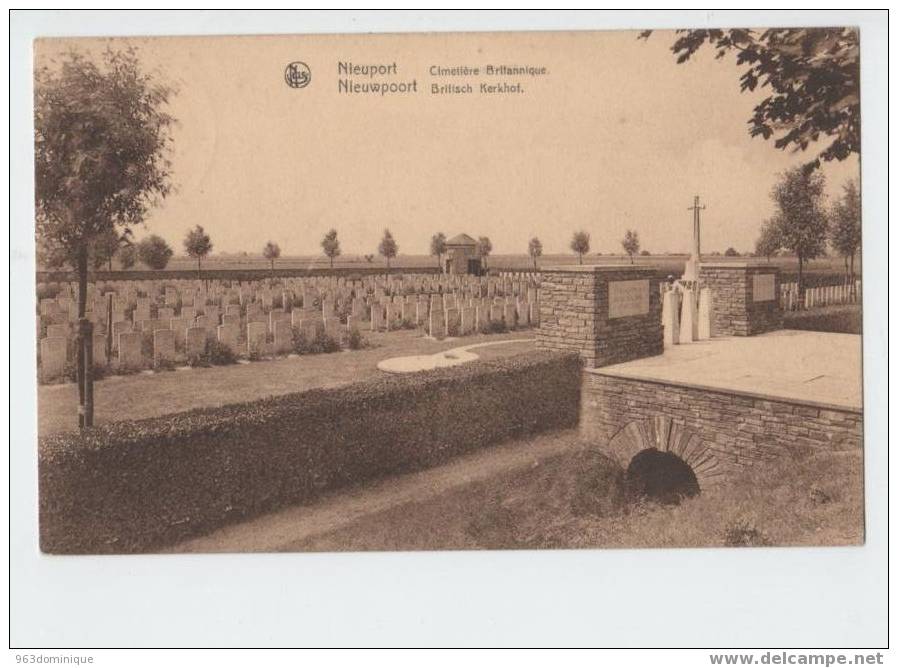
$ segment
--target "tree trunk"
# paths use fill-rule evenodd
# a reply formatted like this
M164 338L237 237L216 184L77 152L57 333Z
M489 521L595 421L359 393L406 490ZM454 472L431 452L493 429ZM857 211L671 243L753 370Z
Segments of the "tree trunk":
M333 256L329 256L330 268L333 268L334 258Z
M78 319L86 317L87 286L88 282L88 252L86 244L79 249L77 259L78 281Z
M798 290L799 298L803 299L804 295L803 272L803 257L799 253L798 258Z
M580 253L578 253L579 264L582 265L583 263L583 256L582 252Z
M112 349L113 335L112 331L113 327L113 292L108 292L106 299L107 308L106 329L106 355L107 365L109 364L112 358Z
M79 428L84 429L93 425L93 380L92 367L93 363L92 346L92 324L86 317L88 273L88 252L87 245L83 244L79 250L77 259L78 271L78 333L76 341L77 374L76 379L78 386L79 401L78 420Z

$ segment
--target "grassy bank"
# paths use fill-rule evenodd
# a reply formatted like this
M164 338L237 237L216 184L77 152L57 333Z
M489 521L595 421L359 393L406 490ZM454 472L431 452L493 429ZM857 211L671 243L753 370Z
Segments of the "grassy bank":
M863 469L860 451L811 454L799 459L784 459L753 467L719 488L704 491L700 496L685 500L678 506L661 506L629 496L623 471L595 449L553 456L526 470L504 473L448 491L421 503L408 504L368 516L338 530L312 537L290 548L300 550L359 550L480 549L688 547L845 545L863 543Z

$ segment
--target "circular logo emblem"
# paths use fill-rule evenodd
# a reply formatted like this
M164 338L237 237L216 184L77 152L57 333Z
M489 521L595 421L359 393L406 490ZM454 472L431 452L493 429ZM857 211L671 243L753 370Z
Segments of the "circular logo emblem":
M303 88L309 84L311 79L311 73L309 67L304 63L300 61L296 61L287 65L284 76L287 85L293 88Z

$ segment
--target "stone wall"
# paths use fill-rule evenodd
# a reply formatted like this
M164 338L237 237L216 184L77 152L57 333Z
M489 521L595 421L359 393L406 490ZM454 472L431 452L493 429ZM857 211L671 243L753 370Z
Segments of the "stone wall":
M652 268L615 265L599 266L573 266L544 268L540 288L540 326L537 332L537 345L544 349L577 351L587 367L599 367L663 353L663 331L661 321L661 304L658 272ZM617 317L609 311L609 284L621 281L635 281L646 280L648 293L646 297L644 312Z
M750 336L782 328L783 315L779 300L780 281L778 268L772 265L753 265L741 263L701 263L700 268L700 282L711 289L713 302L711 332L711 336ZM774 275L773 300L754 301L754 282L756 275Z
M581 431L584 437L595 440L601 447L610 443L618 433L632 423L669 418L673 423L689 430L700 437L723 471L729 471L758 461L809 449L843 450L863 447L863 415L861 410L816 405L647 380L617 377L593 370L585 372L581 397Z

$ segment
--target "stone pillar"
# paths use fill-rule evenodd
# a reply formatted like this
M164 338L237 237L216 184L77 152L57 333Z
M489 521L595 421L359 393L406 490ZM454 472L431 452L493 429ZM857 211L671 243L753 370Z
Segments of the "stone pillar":
M711 321L713 317L713 306L710 289L706 287L702 287L699 294L698 317L698 323L697 327L699 340L706 340L711 338Z
M559 267L548 267L543 270L539 301L539 328L537 332L537 346L548 349L577 351L588 367L594 368L645 357L663 354L664 345L661 315L660 273L653 267L620 265L572 265Z
M684 344L691 343L696 339L697 319L695 296L692 290L687 288L683 290L679 337L679 343Z
M679 316L680 304L679 293L675 290L667 290L662 297L662 321L664 332L664 341L665 347L675 345L679 343Z
M779 297L780 283L778 267L768 264L757 264L734 262L702 263L700 270L701 285L710 289L712 305L711 336L750 336L782 328L783 315Z

